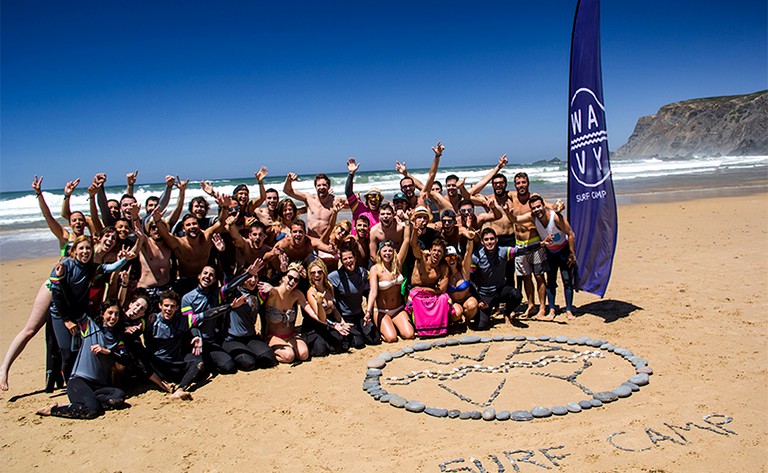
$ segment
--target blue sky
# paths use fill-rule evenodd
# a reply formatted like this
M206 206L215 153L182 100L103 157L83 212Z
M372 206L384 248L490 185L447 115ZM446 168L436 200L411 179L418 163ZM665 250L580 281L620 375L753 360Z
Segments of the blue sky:
M112 184L122 183L125 171L140 168L140 182L155 182L170 173L194 179L250 176L261 164L269 167L271 175L343 171L346 157L355 155L366 170L393 168L394 160L406 160L411 168L429 166L432 143L441 138L446 146L444 166L492 163L506 151L514 163L566 156L567 93L570 35L576 1L501 2L277 2L1 1L0 191L27 190L34 174L46 175L46 187L60 187L66 180L106 171ZM666 103L698 97L747 93L768 88L768 13L765 1L666 1L626 2L602 1L602 48L604 87L610 147L615 150L627 140L638 117L651 114Z

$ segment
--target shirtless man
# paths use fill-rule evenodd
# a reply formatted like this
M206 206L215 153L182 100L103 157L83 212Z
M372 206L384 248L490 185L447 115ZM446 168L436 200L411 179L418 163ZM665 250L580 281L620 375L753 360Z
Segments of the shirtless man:
M249 267L258 258L263 258L266 253L273 248L265 244L267 235L265 226L260 221L256 220L249 226L247 239L242 236L234 223L234 218L231 216L227 218L226 227L236 249L236 264L235 273L238 273ZM267 272L266 266L260 271L260 276L266 276Z
M396 221L394 208L390 204L386 203L381 206L379 213L380 220L378 224L374 225L370 230L369 255L376 255L379 243L386 240L392 240L396 248L403 242L404 226Z
M158 228L159 225L165 225L163 221L158 222L153 219L146 223L145 231L149 237L142 246L139 258L141 271L137 287L146 290L150 299L150 307L156 307L160 301L160 295L171 288L171 257L173 253L171 249L163 239Z
M309 235L317 237L323 234L328 227L328 223L331 217L334 200L334 196L330 193L331 187L331 182L329 177L324 174L315 175L314 184L316 191L316 195L314 195L294 190L292 183L299 180L297 173L289 173L286 178L284 185L283 191L287 196L301 201L305 203L307 207L307 221L309 228Z
M536 251L528 254L515 257L515 275L523 277L523 285L528 303L527 316L532 317L535 309L533 281L532 274L536 281L536 290L539 300L539 309L535 316L538 320L546 317L546 290L545 275L548 271L545 248L541 248ZM516 192L509 195L514 215L521 216L531 212L529 186L529 180L526 173L520 172L515 175L514 181ZM529 220L519 220L514 224L515 246L524 248L541 240L533 222Z
M290 262L297 262L303 265L310 254L315 250L320 250L329 253L336 253L336 249L331 245L323 243L320 238L312 237L306 234L306 225L302 219L295 219L291 225L291 233L290 238L283 238L268 252L263 257L264 261L270 263L280 256L281 252L285 254Z
M254 209L253 214L256 217L267 227L273 224L277 219L277 208L279 201L279 194L277 190L273 188L270 188L265 191L266 206Z
M227 195L220 195L216 198L220 209L218 221L206 230L201 230L196 217L190 214L186 214L181 221L185 236L179 237L170 234L165 225L157 225L161 236L171 249L177 258L179 275L176 285L178 292L185 294L193 289L197 284L197 278L203 268L207 263L211 249L213 245L212 236L223 227L223 223L228 216L230 199ZM160 220L160 214L156 211L152 216L156 223Z

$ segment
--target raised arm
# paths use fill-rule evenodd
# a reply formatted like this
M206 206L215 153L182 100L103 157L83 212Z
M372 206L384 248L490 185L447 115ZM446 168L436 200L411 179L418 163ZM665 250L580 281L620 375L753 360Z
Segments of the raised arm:
M266 190L263 182L264 178L268 175L268 170L266 166L261 166L258 172L255 173L255 177L257 181L259 189L259 197L253 199L249 202L247 212L249 215L253 213L255 209L261 206L266 199Z
M43 180L43 175L39 178L35 175L32 185L33 190L37 197L38 203L49 228L59 242L59 244L62 248L67 242L69 237L69 233L52 215L42 193L41 185Z
M73 181L66 182L64 189L64 197L62 203L61 215L65 220L69 220L71 213L70 204L69 202L72 194L77 187L81 179L78 178Z
M426 205L425 199L431 192L431 187L435 180L440 158L445 148L439 140L436 145L432 149L434 153L434 158L428 174L428 176L424 184L420 186L421 188L421 192L419 199L422 205Z
M395 167L396 171L404 177L407 177L413 180L415 188L421 189L424 187L423 183L416 178L407 171L406 161L401 162L396 161Z
M138 172L140 171L136 170L134 172L130 172L126 174L126 185L125 194L132 196L134 195L134 188L137 178Z
M308 200L307 194L293 189L292 182L300 180L296 173L291 172L287 174L285 182L283 187L283 191L286 195L290 197L301 201L307 204Z
M494 175L501 171L508 161L506 152L504 155L500 156L497 164L477 183L469 189L469 194L474 195L479 194L482 190L488 183L492 179Z
M179 190L179 195L177 200L177 204L173 212L169 218L168 222L169 228L173 228L178 221L183 211L184 202L185 198L185 193L187 186L189 182L189 179L182 181L177 175L176 180L176 186Z
M476 234L473 230L468 229L464 227L459 227L459 233L467 239L467 245L465 249L464 256L462 262L463 275L469 275L472 261L472 257L474 246L474 241Z
M216 201L219 207L219 212L217 221L203 232L204 237L208 239L215 233L223 231L226 220L229 215L229 206L231 202L230 196L221 194L217 196Z
M110 215L105 188L105 184L107 179L106 174L102 173L97 173L93 179L93 184L99 186L99 191L97 195L97 201L98 207L100 211L102 222L109 224L111 221Z
M158 207L162 210L166 209L170 201L171 194L175 183L174 177L170 175L166 175L165 178L166 186L163 191L159 199L157 207Z
M89 200L89 205L91 216L91 223L92 227L91 230L94 235L102 230L104 226L99 216L96 200L100 187L95 184L91 184L88 188Z
M348 174L345 185L345 194L347 198L351 197L354 193L353 189L355 172L356 173L360 166L361 165L355 161L357 160L353 157L349 157L347 161Z
M154 209L151 215L157 226L158 232L163 240L164 240L171 250L176 250L180 245L179 239L170 233L166 224L162 219L162 212L159 212L158 209Z
M404 219L403 223L404 229L403 239L397 254L398 261L401 268L408 254L408 249L410 244L412 228L410 220ZM373 288L373 285L370 286Z
M233 215L227 217L225 224L226 229L233 241L234 247L243 249L247 247L247 243L244 237L239 232L236 223L237 217Z

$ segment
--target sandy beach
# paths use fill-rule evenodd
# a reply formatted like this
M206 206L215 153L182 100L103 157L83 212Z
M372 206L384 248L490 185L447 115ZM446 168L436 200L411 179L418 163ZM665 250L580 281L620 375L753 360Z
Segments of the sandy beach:
M605 300L581 292L574 298L581 315L571 324L525 321L518 327L497 324L487 335L503 335L587 337L606 340L646 359L654 371L649 384L627 398L576 413L525 422L448 419L413 413L377 401L361 389L368 362L382 352L393 352L414 343L402 342L270 370L217 377L194 392L193 402L173 402L156 390L139 393L127 400L131 407L88 421L38 417L33 412L51 402L66 403L66 393L38 393L44 383L44 348L42 333L33 340L11 370L9 391L0 393L0 453L4 471L245 471L508 471L643 471L666 472L707 471L766 471L768 467L768 316L768 193L742 196L620 206L619 241L612 278ZM559 405L588 398L577 386L561 379L583 365L581 359L540 368L481 373L476 371L461 379L444 381L428 379L403 386L388 384L386 389L433 406L473 411L499 391L489 405L497 411ZM406 356L389 362L382 372L385 377L399 377L418 370L443 370L461 363L496 367L517 350L520 360L529 362L549 353L574 358L574 351L557 351L554 342L503 341L431 349L415 358ZM55 258L7 261L0 264L3 292L0 304L0 351L4 355L9 342L26 321L34 295L55 262ZM614 353L585 346L560 344L562 348L597 351L577 381L595 390L611 389L635 374L633 366ZM477 403L464 401L439 383Z

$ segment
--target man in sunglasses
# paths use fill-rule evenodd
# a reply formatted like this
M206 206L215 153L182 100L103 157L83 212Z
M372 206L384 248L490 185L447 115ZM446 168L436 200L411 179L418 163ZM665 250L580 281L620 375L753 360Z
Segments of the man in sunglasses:
M382 200L382 192L377 188L372 188L364 195L365 203L361 202L358 198L353 189L354 181L354 176L360 166L354 157L350 157L347 161L348 174L345 185L345 193L355 221L362 215L367 217L370 228L379 222L379 212ZM352 234L356 235L356 228L353 228Z

